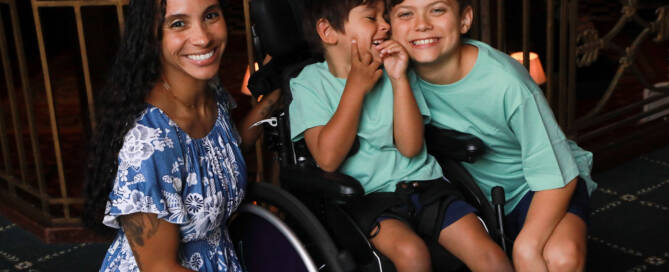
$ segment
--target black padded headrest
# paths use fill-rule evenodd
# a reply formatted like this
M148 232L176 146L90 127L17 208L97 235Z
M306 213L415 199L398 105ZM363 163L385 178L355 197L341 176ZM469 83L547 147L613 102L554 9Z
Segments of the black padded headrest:
M302 16L304 9L304 0L252 0L250 4L250 8L252 23L255 60L260 63L268 53L273 59L250 77L248 87L254 96L265 94L280 87L285 69L301 62L309 56L308 44L304 37L302 27Z
M304 8L304 0L254 0L250 2L250 11L253 22L253 29L256 35L260 40L260 52L268 54L274 58L292 55L294 53L306 50L307 44L303 34L302 23L302 16Z

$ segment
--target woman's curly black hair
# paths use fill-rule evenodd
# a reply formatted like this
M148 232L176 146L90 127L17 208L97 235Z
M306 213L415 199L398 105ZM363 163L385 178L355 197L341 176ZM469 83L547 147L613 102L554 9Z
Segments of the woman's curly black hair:
M123 144L124 137L146 107L145 98L159 78L161 71L160 49L162 36L161 26L164 21L166 0L135 0L130 2L123 37L105 86L96 98L97 104L97 126L90 144L84 191L85 198L83 220L86 226L98 230L102 230L102 220L108 196L112 189L118 166L118 154Z
M84 224L92 229L105 232L102 222L107 200L112 189L118 168L118 153L122 147L125 134L133 127L137 119L146 108L145 98L161 76L161 55L162 26L164 22L166 6L166 0L130 0L123 38L110 71L106 85L96 98L97 104L97 126L89 146L88 162L85 177L84 194L85 198L83 220ZM222 8L224 0L218 0Z

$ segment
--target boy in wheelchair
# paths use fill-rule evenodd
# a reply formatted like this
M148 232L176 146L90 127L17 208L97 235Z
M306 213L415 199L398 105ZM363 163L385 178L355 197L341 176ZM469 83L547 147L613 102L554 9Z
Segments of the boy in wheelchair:
M510 262L501 249L488 235L474 213L475 209L462 200L454 186L444 179L441 167L431 155L427 154L423 139L423 115L429 115L422 93L411 90L417 75L408 70L408 55L398 43L388 39L390 26L384 18L385 7L383 0L324 0L312 2L305 7L305 32L312 45L324 56L324 61L306 66L298 76L290 82L293 99L289 111L292 141L304 139L310 152L321 169L329 172L338 171L356 178L365 189L365 196L348 204L348 209L362 230L367 233L374 247L393 262L398 271L431 271L430 255L424 239L432 239L461 260L473 271L512 271ZM347 157L357 138L359 142L358 152Z

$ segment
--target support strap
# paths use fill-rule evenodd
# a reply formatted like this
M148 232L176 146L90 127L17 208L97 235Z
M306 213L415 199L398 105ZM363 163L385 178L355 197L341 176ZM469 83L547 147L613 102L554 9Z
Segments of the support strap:
M417 234L418 234L425 239L433 239L437 241L441 230L441 226L445 216L445 212L450 204L455 200L462 199L460 192L450 183L444 180L429 182L420 193L420 201L423 208L420 214L417 215L415 225Z

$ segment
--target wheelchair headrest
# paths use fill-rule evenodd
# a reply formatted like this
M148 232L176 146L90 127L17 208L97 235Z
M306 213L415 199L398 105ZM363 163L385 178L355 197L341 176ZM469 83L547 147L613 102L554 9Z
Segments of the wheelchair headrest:
M262 58L264 54L268 54L275 58L281 58L299 52L306 50L307 44L303 34L302 21L302 16L304 8L304 0L252 0L250 4L251 17L253 21L253 29L256 39L254 43L257 53L260 53L258 58Z
M261 63L267 53L272 57L271 61L254 73L249 80L248 87L254 96L265 94L281 87L286 78L288 68L302 62L311 56L303 33L302 18L306 0L252 0L250 6L251 18L253 22L252 28L254 53L256 62ZM290 103L290 95L282 95L282 100ZM289 93L287 88L283 93Z

